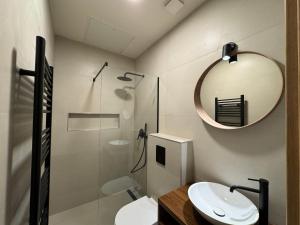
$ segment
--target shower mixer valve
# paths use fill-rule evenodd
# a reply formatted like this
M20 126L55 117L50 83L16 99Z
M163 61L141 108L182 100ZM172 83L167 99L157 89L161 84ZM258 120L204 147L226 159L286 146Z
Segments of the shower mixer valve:
M145 125L144 129L141 129L139 130L137 140L144 139L143 142L143 149L141 154L140 155L139 159L133 168L130 172L131 173L135 173L139 171L145 167L147 162L147 154L146 150L147 136L147 123L145 123ZM142 162L143 157L144 155L144 161L142 165L140 165L141 160Z
M140 129L138 135L137 140L139 140L141 138L142 139L147 137L146 131L144 129Z
M145 125L144 129L141 128L138 133L137 141L138 140L141 138L142 139L147 138L147 123L145 123Z

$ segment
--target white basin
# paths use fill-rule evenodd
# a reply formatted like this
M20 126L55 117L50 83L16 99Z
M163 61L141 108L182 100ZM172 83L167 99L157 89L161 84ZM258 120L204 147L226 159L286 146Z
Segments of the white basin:
M225 224L236 225L253 225L258 221L259 217L259 213L257 207L246 197L237 191L236 190L232 193L230 192L230 188L226 186L220 184L208 182L200 182L194 184L189 187L188 194L189 198L194 206L197 210L205 219L214 224L219 225Z

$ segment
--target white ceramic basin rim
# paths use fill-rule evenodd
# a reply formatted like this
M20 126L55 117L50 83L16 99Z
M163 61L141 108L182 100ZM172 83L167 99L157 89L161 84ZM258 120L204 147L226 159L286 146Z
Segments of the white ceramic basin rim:
M250 225L254 224L258 221L259 215L257 208L249 199L237 191L231 193L229 187L220 184L208 182L199 182L189 187L188 194L189 198L193 204L200 214L210 222L214 224L245 225Z

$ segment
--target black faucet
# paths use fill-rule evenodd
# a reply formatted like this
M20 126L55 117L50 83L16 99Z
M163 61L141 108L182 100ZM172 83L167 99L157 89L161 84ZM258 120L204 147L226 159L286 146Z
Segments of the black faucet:
M247 180L255 181L259 182L259 189L256 189L242 186L238 186L234 185L230 187L230 192L232 192L237 189L239 189L256 193L259 193L259 225L268 225L268 211L269 191L269 181L265 179L250 179L250 178Z

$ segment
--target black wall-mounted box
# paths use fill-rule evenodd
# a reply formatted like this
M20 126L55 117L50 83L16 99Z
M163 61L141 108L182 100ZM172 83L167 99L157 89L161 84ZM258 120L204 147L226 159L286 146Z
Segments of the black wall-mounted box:
M165 155L166 151L165 147L164 147L157 145L156 146L156 162L164 166L165 166L165 160L166 162Z

